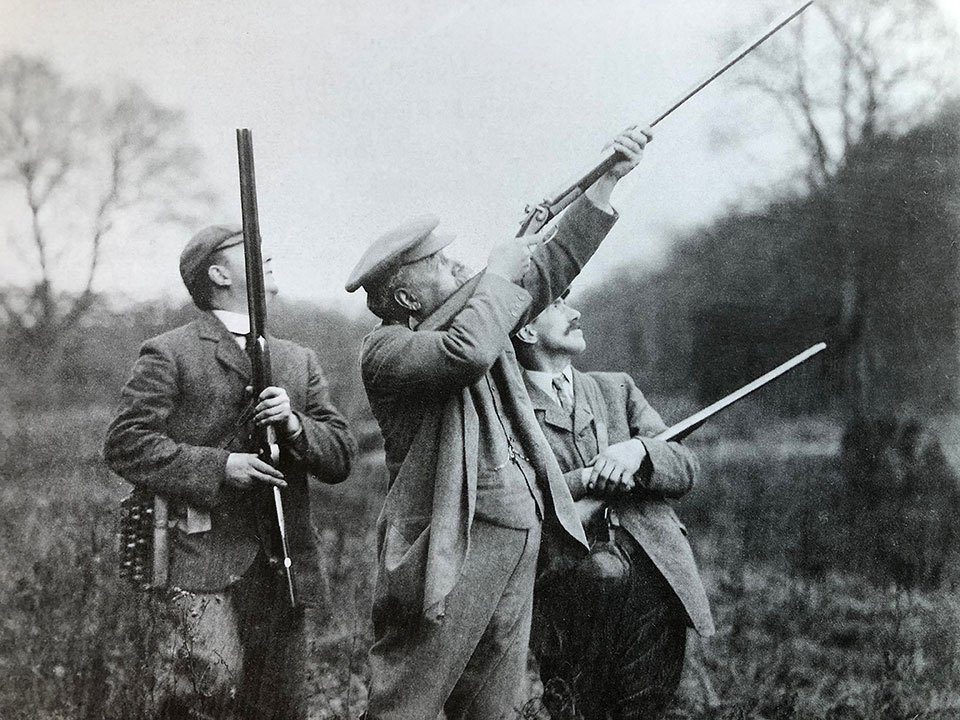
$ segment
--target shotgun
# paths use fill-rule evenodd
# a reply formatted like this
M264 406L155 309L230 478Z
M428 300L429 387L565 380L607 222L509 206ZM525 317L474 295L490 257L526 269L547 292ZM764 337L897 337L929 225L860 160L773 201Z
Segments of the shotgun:
M584 193L595 182L621 159L620 154L611 149L601 159L586 171L535 206L527 206L516 237L521 237L537 233ZM815 0L807 0L798 7L775 20L758 36L748 41L733 52L715 69L705 75L660 110L645 126L654 127L725 72L812 5ZM472 295L482 275L483 270L472 277L417 326L417 330L435 330L444 329L460 311Z
M814 345L749 383L685 419L671 426L654 437L654 439L669 441L677 441L682 440L712 417L736 402L744 398L827 348L825 343L821 342Z
M252 135L249 129L237 129L237 133L242 219L250 333L246 339L246 350L251 362L254 403L263 390L273 384L266 328L266 298L256 190ZM271 500L257 509L261 535L271 566L283 577L290 606L297 607L293 568L289 550L280 488L271 485ZM278 468L280 456L276 433L272 426L254 427L252 438L258 458Z
M667 441L680 441L720 412L803 363L826 348L826 343L820 342L810 347L756 379L690 416L655 435L653 439ZM593 497L585 497L575 503L582 520L592 517L605 503L604 499Z

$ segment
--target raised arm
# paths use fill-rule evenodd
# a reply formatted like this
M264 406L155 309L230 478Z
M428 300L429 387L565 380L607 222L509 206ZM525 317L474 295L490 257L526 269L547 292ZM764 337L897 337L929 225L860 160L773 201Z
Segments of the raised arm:
M414 331L403 325L384 325L365 339L361 355L361 370L365 386L373 391L447 393L471 384L483 376L509 344L509 334L529 305L530 295L524 289L495 273L487 272L481 279L473 295L447 329L434 331Z
M532 264L520 284L531 293L532 300L525 321L536 316L566 290L592 256L617 220L616 212L610 203L612 190L621 179L639 164L646 144L653 135L649 129L628 128L607 147L616 151L619 160L586 191L585 196L573 203L557 223L555 233L550 241L540 245L534 253Z

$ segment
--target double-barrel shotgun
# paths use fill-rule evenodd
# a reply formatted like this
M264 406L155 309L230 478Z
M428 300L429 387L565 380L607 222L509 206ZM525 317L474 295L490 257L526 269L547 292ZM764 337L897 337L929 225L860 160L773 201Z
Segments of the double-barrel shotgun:
M527 206L516 237L536 234L561 213L622 158L618 152L611 149L606 152L602 159L535 206ZM796 18L812 4L814 0L806 0L801 5L772 22L761 34L745 43L733 52L715 69L705 75L660 110L645 126L654 127L786 25ZM436 330L445 328L460 311L472 295L483 271L470 279L418 325L417 330Z
M246 351L251 361L253 398L254 403L264 389L273 385L267 330L266 296L257 200L252 135L250 129L237 129L237 135L242 219L249 321L249 333L246 338ZM290 606L297 607L293 567L288 544L281 491L279 487L271 485L257 506L258 524L270 565L282 576ZM252 435L253 449L261 460L276 468L279 464L280 456L275 428L269 425L254 428Z

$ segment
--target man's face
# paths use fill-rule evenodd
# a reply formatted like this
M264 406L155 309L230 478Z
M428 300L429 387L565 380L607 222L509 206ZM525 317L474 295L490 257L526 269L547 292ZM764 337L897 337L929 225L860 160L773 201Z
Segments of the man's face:
M468 269L459 262L450 258L441 250L411 268L407 283L420 304L419 316L425 317L438 307L451 295L464 284L469 277Z
M536 347L542 352L552 355L566 355L571 357L581 354L587 348L580 324L581 313L577 309L566 303L565 298L558 298L535 318L528 326L536 332Z
M231 280L231 286L238 297L246 297L246 274L244 250L244 244L240 243L218 251L217 263L226 269ZM263 262L264 282L264 287L268 298L278 294L279 288L273 272L272 255L267 246L262 246L261 254Z

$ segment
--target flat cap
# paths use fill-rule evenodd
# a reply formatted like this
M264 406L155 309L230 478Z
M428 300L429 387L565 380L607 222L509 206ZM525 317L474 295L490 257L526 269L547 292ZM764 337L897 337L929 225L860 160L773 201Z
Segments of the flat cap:
M192 295L201 270L205 270L204 263L213 252L238 244L243 242L242 225L212 225L201 230L192 237L183 250L180 256L179 266L181 277L185 285Z
M353 269L345 285L346 292L353 292L362 286L367 289L395 269L433 254L450 244L455 236L451 234L439 234L434 232L440 220L430 214L412 220L399 227L384 234L371 244Z

